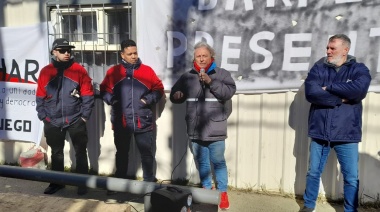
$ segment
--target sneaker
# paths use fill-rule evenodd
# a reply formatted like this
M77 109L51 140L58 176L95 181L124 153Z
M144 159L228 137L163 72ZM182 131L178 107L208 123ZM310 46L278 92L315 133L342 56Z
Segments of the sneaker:
M308 208L305 206L300 210L298 211L301 212L315 212L317 211L313 208Z
M229 202L227 192L223 192L221 194L221 198L220 203L219 205L220 209L225 210L229 209Z
M77 190L77 194L80 195L84 195L88 192L87 187L81 186L79 186Z
M212 188L209 190L216 190L216 189L213 185ZM209 189L204 186L201 188L205 189Z
M53 184L51 184L44 190L44 194L53 194L57 192L59 190L65 188L65 185Z

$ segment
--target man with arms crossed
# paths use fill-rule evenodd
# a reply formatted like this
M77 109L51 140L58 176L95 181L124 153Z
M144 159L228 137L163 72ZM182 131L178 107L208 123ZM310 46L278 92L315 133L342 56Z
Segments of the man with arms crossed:
M358 191L359 187L358 170L358 162L359 158L358 149L358 144L361 140L362 136L362 101L366 95L370 84L371 78L368 68L362 63L358 63L354 57L348 54L351 42L349 38L343 34L338 34L331 37L328 42L326 49L327 56L316 62L309 72L305 82L305 92L306 98L311 104L309 115L309 128L308 135L311 139L310 148L309 168L307 173L306 182L306 187L304 195L304 208L299 211L305 212L315 211L316 201L319 192L320 178L328 158L329 153L331 149L335 150L340 165L344 180L344 211L347 212L357 211L358 205Z

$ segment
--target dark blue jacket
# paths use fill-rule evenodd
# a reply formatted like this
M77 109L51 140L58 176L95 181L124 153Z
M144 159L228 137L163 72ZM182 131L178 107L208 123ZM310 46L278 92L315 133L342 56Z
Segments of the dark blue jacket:
M370 84L371 78L368 68L362 63L357 63L355 58L349 55L347 61L339 68L326 62L326 58L319 59L311 69L305 81L305 92L306 98L311 104L309 115L309 130L308 134L310 138L324 140L332 142L360 142L362 135L362 101L366 96ZM342 98L349 101L342 103ZM326 86L326 90L321 89Z
M37 104L36 109L40 120L45 120L57 127L66 127L76 122L79 118L89 119L94 103L94 98L93 87L91 81L92 81L87 72L82 66L71 59L69 62L58 62L52 59L52 63L44 67L41 71L38 80L38 84L36 96L36 100Z
M152 68L141 63L141 59L137 64L129 64L124 62L114 66L109 69L103 81L100 86L101 94L105 103L112 106L111 115L111 121L113 130L126 130L130 132L144 132L153 130L155 122L155 118L153 114L154 107L164 94L164 88L162 82L157 76ZM142 98L146 103L141 102Z

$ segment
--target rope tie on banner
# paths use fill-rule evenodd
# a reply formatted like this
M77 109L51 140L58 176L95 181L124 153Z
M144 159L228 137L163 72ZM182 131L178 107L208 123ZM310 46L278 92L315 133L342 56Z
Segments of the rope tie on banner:
M64 19L62 13L60 9L59 0L56 0L56 3L57 13L60 17L61 21L62 20Z

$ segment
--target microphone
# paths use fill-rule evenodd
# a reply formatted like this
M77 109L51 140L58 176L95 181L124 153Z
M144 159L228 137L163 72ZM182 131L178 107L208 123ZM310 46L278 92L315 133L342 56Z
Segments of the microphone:
M199 72L204 74L205 73L205 69L203 68L202 68L199 70L201 71ZM205 87L205 85L203 80L202 79L201 83L203 90Z

